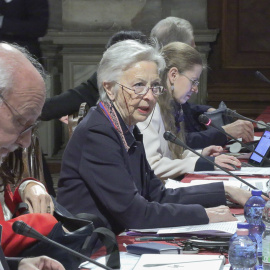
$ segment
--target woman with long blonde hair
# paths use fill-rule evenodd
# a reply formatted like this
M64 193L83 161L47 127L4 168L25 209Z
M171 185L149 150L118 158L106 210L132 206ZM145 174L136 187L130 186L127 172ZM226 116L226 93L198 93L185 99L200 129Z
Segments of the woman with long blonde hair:
M166 63L166 67L161 76L162 84L167 90L159 98L153 115L149 116L147 120L138 124L139 127L144 136L144 142L147 158L156 175L165 180L169 178L180 178L184 173L196 171L210 170L214 170L214 166L193 153L165 140L163 137L164 132L168 130L175 134L180 140L185 141L185 134L183 122L183 113L181 105L185 103L190 98L192 94L198 92L199 79L202 71L205 67L200 53L190 46L184 43L178 42L173 42L162 48L162 53ZM234 157L220 154L222 147L218 146L210 146L198 151L198 152L222 166L230 170L235 168L229 164L240 166L240 161Z

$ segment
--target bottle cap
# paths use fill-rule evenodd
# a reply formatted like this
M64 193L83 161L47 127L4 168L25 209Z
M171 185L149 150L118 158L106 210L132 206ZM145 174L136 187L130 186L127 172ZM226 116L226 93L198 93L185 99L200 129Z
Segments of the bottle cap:
M251 192L253 196L261 196L262 195L262 191L260 190L252 190L252 192Z
M237 228L240 229L249 229L249 223L245 222L240 222L238 223L237 224Z
M247 236L249 234L249 230L247 229L237 229L236 233L237 233L238 236L241 236L239 235L243 236Z

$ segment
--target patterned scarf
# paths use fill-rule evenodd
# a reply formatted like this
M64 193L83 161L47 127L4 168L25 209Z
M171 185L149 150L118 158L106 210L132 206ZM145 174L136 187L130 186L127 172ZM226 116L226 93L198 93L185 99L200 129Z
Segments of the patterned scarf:
M128 153L129 148L130 148L127 143L122 129L115 109L113 106L110 102L105 102L101 101L100 103L99 101L99 105L107 119L109 120L112 125L117 131L119 134L121 138L125 148Z

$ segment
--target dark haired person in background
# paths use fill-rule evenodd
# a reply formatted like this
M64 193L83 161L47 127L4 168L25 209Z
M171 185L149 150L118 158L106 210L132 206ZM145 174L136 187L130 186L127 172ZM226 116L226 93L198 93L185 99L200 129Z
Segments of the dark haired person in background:
M97 76L96 71L87 81L82 83L78 86L73 89L70 89L59 95L46 99L43 109L42 108L41 120L46 121L54 119L58 119L64 116L69 115L73 113L78 111L80 106L82 102L87 102L89 107L95 106L99 97L97 85ZM106 46L107 49L112 45L120 41L126 40L130 39L139 41L142 43L146 43L148 39L142 32L138 31L120 31L113 35L109 40Z

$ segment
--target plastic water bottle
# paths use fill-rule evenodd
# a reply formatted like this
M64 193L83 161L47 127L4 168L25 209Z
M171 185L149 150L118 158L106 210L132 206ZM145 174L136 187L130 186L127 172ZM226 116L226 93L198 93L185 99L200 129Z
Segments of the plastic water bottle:
M244 207L244 215L246 219L250 226L249 231L250 234L254 236L257 242L257 249L258 263L256 269L262 269L262 235L264 231L265 227L264 223L262 221L262 213L265 206L265 200L261 197L262 191L258 190L252 190L252 196L249 198Z
M245 222L240 222L238 223L237 224L237 229L245 229L249 230L249 223ZM255 244L257 248L257 243L255 237L249 233L249 235L248 235L251 240L255 243ZM233 240L237 237L237 232L235 232L230 239L229 244L231 244Z
M237 236L231 243L229 247L229 251L228 253L229 257L229 261L231 265L231 269L236 270L253 270L257 262L257 258L256 245L248 236L249 232L248 229L237 229Z
M263 211L262 220L265 225L265 230L262 236L262 257L263 269L266 270L270 270L270 201L267 201ZM270 193L270 187L268 187L268 192L267 190L268 197Z

